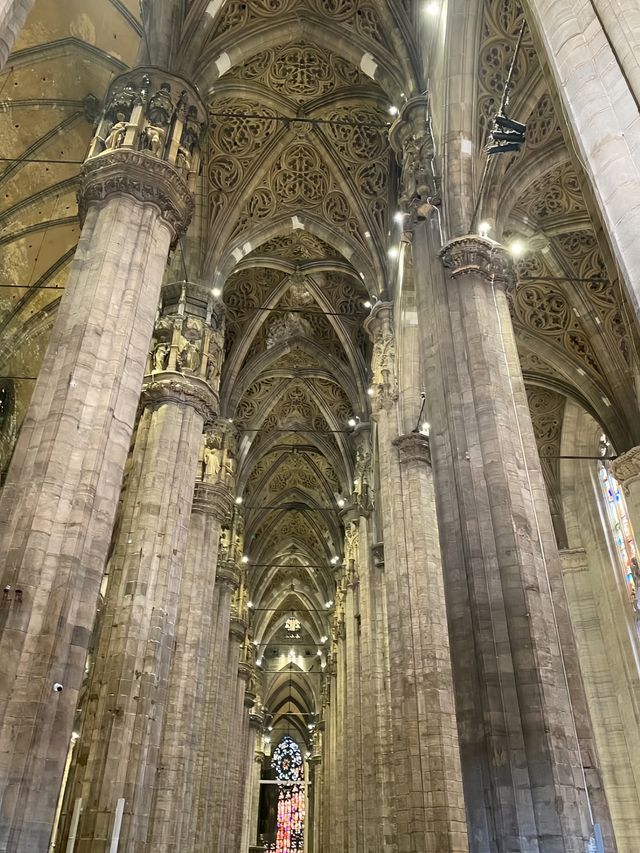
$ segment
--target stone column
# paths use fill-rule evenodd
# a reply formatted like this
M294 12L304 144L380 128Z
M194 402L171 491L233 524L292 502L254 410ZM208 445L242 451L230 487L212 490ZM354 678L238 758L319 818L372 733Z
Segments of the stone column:
M228 429L225 423L219 422L207 435L202 455L203 479L196 482L176 624L176 642L169 683L167 708L151 827L151 849L159 851L188 851L193 849L195 838L199 761L207 736L207 678L210 658L216 654L214 640L215 634L216 576L221 526L229 521L232 505L231 481L222 462Z
M234 764L239 748L237 723L241 722L244 699L244 686L238 679L238 669L241 649L245 639L246 623L238 614L238 609L234 606L229 629L228 650L224 674L219 687L218 704L214 744L216 754L214 758L211 796L213 807L204 850L211 850L221 853L233 848L230 837L233 833L234 812L230 810L230 799L234 796L230 789L235 772Z
M214 418L218 405L217 394L206 380L204 373L219 320L209 291L197 285L180 283L163 287L161 312L155 328L152 365L156 370L147 375L142 396L143 410L138 428L110 570L111 577L96 652L96 662L89 690L93 710L83 722L79 747L87 753L86 765L79 777L77 794L86 803L78 830L77 850L109 850L118 799L125 801L118 849L133 851L147 843L152 805L163 781L159 762L162 732L169 695L169 677L177 641L176 626L192 501L203 426ZM161 364L157 354L167 351L167 357Z
M378 427L380 487L385 544L385 577L390 660L391 705L393 714L395 827L398 853L418 853L468 850L459 753L443 579L428 438L418 433L398 437L395 341L391 304L378 302L365 324L374 344L372 363L372 411Z
M149 128L183 137L185 111L193 117L194 133L189 144L191 163L197 162L197 139L205 113L192 89L180 80L181 99L166 93L166 85L176 86L175 79L157 70L136 69L113 82L90 156L81 170L80 210L84 226L46 354L0 499L0 560L3 587L14 589L15 606L3 612L0 641L0 847L9 850L46 850L62 774L107 554L169 247L187 225L193 206L187 165L176 167L180 149L147 146ZM169 128L163 131L157 97L163 100Z
M0 0L0 71L5 65L8 57L33 5L34 0Z
M201 748L198 753L197 782L197 808L193 808L196 818L194 850L198 853L211 853L213 828L219 814L215 806L216 783L221 763L224 759L225 744L221 738L222 713L224 708L223 700L228 679L227 663L231 622L231 603L233 594L238 590L240 574L229 545L231 532L224 528L221 535L216 582L216 616L212 650L208 663L204 717L204 736Z
M417 225L414 237L415 268L423 271L419 287L419 316L424 319L425 363L427 370L428 413L438 495L438 515L443 551L460 742L472 851L584 851L592 832L591 815L550 584L551 566L558 554L505 292L513 280L512 264L506 252L494 242L471 235L451 241L441 252L443 275L428 251L437 236L435 223Z
M247 789L244 820L245 828L240 849L242 853L258 843L258 826L261 786L262 770L266 754L262 751L262 731L264 723L264 717L252 713L250 719L251 733L250 744L249 783Z

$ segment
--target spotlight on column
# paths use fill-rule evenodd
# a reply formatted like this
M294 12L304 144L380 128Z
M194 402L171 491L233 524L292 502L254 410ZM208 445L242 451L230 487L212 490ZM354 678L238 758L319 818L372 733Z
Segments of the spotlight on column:
M498 114L494 121L494 127L490 135L492 143L487 148L487 154L490 156L503 153L516 152L520 150L526 139L526 124L520 123L508 118L506 115Z
M246 565L247 564L249 563L249 557L246 555L245 554L242 558L242 563Z
M391 260L393 260L397 259L399 255L399 251L397 247L391 247L388 252L388 255Z
M357 424L357 422L355 418L350 418L348 421L348 426L354 429Z
M213 288L211 292L214 297L215 298L219 298L221 295L221 290L218 288Z
M372 303L368 300L367 300L363 303L363 307L367 309L371 309L372 305Z
M256 659L256 665L260 667L261 667L263 663L263 659L264 658L260 657Z
M394 218L394 222L399 225L401 225L404 223L406 214L400 211L399 211L395 213Z
M337 504L339 508L343 508L345 506L345 502L344 498L340 497L337 501Z
M439 10L439 3L435 0L430 0L430 2L427 2L424 7L424 10L427 15L434 17L438 14Z
M327 600L325 604L326 609L330 609L333 605L333 600Z
M394 105L393 105L389 107L388 111L390 115L394 117L397 116L399 112L398 108Z
M336 566L339 562L340 561L338 556L334 556L330 561L332 565Z
M247 608L250 609L254 609L255 605L252 601L248 601L250 602L247 602Z
M486 238L489 234L491 230L491 226L488 222L484 221L479 224L478 229L480 236Z
M235 500L236 505L240 505L243 503L243 499L242 496L238 496Z
M324 636L320 638L320 642L324 644L325 643L328 641L328 637L326 636Z

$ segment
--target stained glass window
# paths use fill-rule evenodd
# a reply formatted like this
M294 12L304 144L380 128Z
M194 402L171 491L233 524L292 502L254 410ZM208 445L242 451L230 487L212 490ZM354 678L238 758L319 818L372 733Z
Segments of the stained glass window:
M277 827L275 844L270 846L269 853L301 853L304 848L304 819L305 815L304 790L304 766L301 752L296 742L290 736L285 736L272 754L272 766L275 771L277 781L282 783L279 788Z
M628 596L634 607L637 618L639 604L637 591L640 584L640 565L638 561L638 551L625 500L621 487L604 462L599 462L598 467L599 478L612 540L617 559L623 573ZM601 441L601 455L608 455L609 445L605 437Z

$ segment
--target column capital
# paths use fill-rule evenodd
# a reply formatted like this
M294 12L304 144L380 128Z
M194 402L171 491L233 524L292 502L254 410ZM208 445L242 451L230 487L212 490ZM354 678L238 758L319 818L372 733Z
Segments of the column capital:
M431 454L429 437L423 433L417 432L413 432L398 437L393 441L393 445L398 449L399 455L400 463L408 463L414 461L419 461L431 466Z
M622 454L610 463L610 468L613 475L622 485L626 487L629 481L634 479L640 475L640 446L637 446Z
M156 67L137 67L124 72L112 81L87 159L81 171L81 189L79 195L79 208L82 221L90 204L99 204L116 195L128 195L143 203L155 205L176 240L187 228L194 209L193 192L199 171L201 152L200 142L207 118L205 107L195 89L184 79Z
M232 592L236 591L240 584L241 576L240 572L236 564L231 561L227 561L221 564L218 564L216 575L216 582L227 586Z
M112 151L107 151L86 161L80 170L80 188L78 192L78 206L80 222L84 222L89 205L102 204L117 195L129 196L142 203L156 206L161 218L170 229L173 244L186 232L194 211L194 199L187 185L175 168L145 152L119 149Z
M207 383L196 377L187 377L180 373L167 371L153 376L150 381L146 381L142 390L141 400L144 406L155 408L167 403L172 403L184 406L191 406L202 416L206 424L215 418L217 406L217 398Z
M443 264L453 278L469 275L475 275L505 288L515 286L516 276L512 258L504 247L488 238L484 238L477 235L467 235L450 241L440 250L440 256Z
M221 523L229 522L231 516L233 503L233 496L227 487L221 483L209 483L197 481L195 485L192 511L212 516Z
M237 616L232 616L230 620L229 633L230 637L240 642L244 641L247 625L243 619Z

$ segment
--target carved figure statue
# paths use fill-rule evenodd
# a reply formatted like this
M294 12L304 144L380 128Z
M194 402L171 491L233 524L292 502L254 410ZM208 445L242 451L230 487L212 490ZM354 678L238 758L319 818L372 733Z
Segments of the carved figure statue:
M191 169L191 156L189 152L183 147L179 147L177 152L176 159L176 167L183 172L188 173Z
M162 129L166 129L169 125L174 109L171 97L171 86L167 81L161 84L159 90L150 98L147 110L147 116L152 126Z
M417 198L425 198L435 191L432 187L433 179L429 172L429 159L431 155L431 142L429 136L426 132L418 136L413 136L405 143L402 162L401 185L401 196L407 203Z
M395 344L394 337L391 331L382 331L376 338L374 345L371 365L372 377L373 385L390 384L394 364L395 354Z
M162 128L151 125L147 125L144 130L142 138L142 145L143 149L147 150L155 157L161 157L164 145L165 136L165 132Z
M185 370L191 372L196 372L200 363L200 358L197 346L186 339L178 355L178 365L181 370Z
M214 448L209 447L205 445L204 454L204 481L210 483L215 482L220 471L221 465L219 451Z
M129 125L125 118L125 114L121 112L118 112L116 117L117 121L112 126L105 140L105 150L112 150L121 147L124 142Z
M153 367L154 371L162 371L166 369L167 365L170 348L169 344L165 343L159 343L155 348L153 358Z

